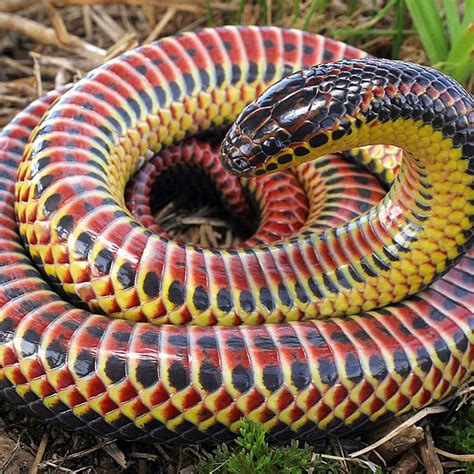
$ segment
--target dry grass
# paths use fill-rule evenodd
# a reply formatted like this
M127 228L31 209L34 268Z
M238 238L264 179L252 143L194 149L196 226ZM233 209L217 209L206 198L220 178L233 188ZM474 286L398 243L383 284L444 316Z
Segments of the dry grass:
M318 8L312 9L312 5L325 2L281 0L267 0L254 5L244 2L231 2L168 0L153 2L146 0L123 0L118 4L108 5L109 0L53 0L49 2L32 0L3 0L0 5L0 127L4 125L21 109L39 95L61 84L77 80L94 67L126 50L154 40L161 36L203 27L209 24L218 25L237 23L250 24L273 24L281 26L302 28L347 41L376 55L389 57L394 53L405 59L422 63L426 60L419 43L409 24L403 24L403 37L399 38L396 33L395 9L391 9L386 15L377 15L387 2L367 0L352 1L330 0L323 14ZM403 39L399 52L393 50L399 39Z
M267 0L252 2L188 0L123 0L118 4L105 0L2 0L0 6L0 128L32 100L57 86L77 80L102 62L129 49L167 35L208 25L220 25L232 23L265 24L302 28L341 39L379 56L400 58L425 64L426 60L419 42L408 21L397 19L397 8L383 9L386 5L397 3L380 0L322 1ZM53 427L47 427L11 409L9 405L0 401L0 472L50 472L117 473L121 472L156 473L193 472L193 465L208 455L210 447L164 448L155 444L130 443L75 435ZM370 467L397 466L395 472L409 472L424 465L428 472L457 468L464 459L436 448L426 423L424 428L416 428L412 419L406 422L408 432L392 425L384 427L370 437L353 440L333 440L317 449L325 452L326 459L337 464L339 472L367 471ZM224 222L213 220L206 213L189 218L171 207L162 211L158 218L168 229L185 240L205 245L226 244L234 239ZM361 457L355 460L349 453L361 450ZM377 442L385 436L384 443ZM438 412L447 410L437 407Z

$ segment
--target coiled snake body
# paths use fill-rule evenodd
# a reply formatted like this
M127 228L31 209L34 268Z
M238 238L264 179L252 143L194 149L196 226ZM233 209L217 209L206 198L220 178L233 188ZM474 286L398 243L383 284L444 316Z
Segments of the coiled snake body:
M131 439L149 438L166 442L198 442L208 439L225 440L232 436L244 416L263 423L271 439L314 438L328 433L343 434L442 399L469 376L473 362L474 253L468 249L472 240L474 142L472 97L452 80L435 71L406 63L361 58L365 54L344 44L294 30L248 27L227 27L171 37L128 53L96 70L58 98L57 92L35 102L8 125L0 137L0 246L0 392L9 400L41 417L73 429ZM249 178L247 185L264 193L261 178L281 192L299 182L311 193L307 199L296 191L288 199L298 217L285 224L280 241L273 233L275 217L265 206L273 191L261 202L262 228L250 245L232 249L203 249L151 233L147 213L128 196L129 206L144 225L140 225L125 206L125 184L139 167L163 148L203 130L228 123L271 84L297 70L327 61L277 83L246 109L229 131L222 147L225 167ZM389 192L376 208L363 207L382 194L375 180L331 153L374 143L404 147L407 156ZM246 215L245 203L208 152L199 157L236 212ZM359 159L390 183L394 171L362 152ZM71 300L87 303L95 315L64 300L48 286L61 289ZM176 151L165 151L157 168L167 166L191 143ZM274 177L250 178L297 164L298 169ZM14 207L19 231L33 260L33 266L16 231ZM312 164L305 161L329 153ZM54 100L38 127L31 131ZM456 263L456 267L429 285Z

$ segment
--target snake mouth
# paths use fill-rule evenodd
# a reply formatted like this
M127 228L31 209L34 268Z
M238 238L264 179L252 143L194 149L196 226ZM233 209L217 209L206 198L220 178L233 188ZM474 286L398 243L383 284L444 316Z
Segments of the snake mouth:
M253 177L253 168L250 164L248 159L240 153L239 149L234 147L231 148L224 146L221 149L221 160L224 167L229 173L242 177Z

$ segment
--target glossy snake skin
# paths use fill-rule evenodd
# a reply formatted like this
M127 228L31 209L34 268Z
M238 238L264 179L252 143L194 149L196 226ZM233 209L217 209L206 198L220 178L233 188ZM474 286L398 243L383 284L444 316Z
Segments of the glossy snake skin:
M273 442L296 437L312 440L329 433L343 435L441 399L467 379L473 368L474 253L471 249L473 205L473 100L459 85L439 73L418 66L373 59L358 61L365 54L344 44L294 30L248 27L225 27L171 37L133 51L98 68L64 94L53 93L29 106L0 134L0 392L13 403L50 422L83 432L176 443L231 439L244 416L263 423ZM194 141L165 151L142 169L126 194L130 210L125 207L125 185L138 168L164 147L209 128L232 122L242 110L271 84L301 68L346 58L346 62L314 67L283 80L242 113L224 141L224 166L248 177L242 183L254 194L262 220L253 242L234 249L203 249L154 234L148 199L153 175L181 160L205 168L233 212L245 219L249 210L235 179L225 174L210 151L187 153ZM404 148L407 156L388 195L374 208L384 193L377 180L350 162L330 153L372 143L392 144ZM391 183L400 161L358 151L357 160ZM291 214L278 217L280 197L293 205ZM293 172L250 178L300 163ZM275 222L281 218L284 239L274 236ZM54 100L39 127L31 131ZM60 291L79 306L64 301ZM302 163L321 155L314 163Z

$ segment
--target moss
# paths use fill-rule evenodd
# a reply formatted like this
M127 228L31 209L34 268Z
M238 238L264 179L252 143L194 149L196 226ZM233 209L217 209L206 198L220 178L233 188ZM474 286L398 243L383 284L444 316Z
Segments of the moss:
M450 420L442 425L439 431L437 438L439 443L439 447L445 450L461 454L474 454L474 404L466 404L463 408L458 411ZM474 463L467 463L467 473L474 473Z
M204 474L211 472L225 474L270 474L276 472L288 474L296 474L305 472L312 467L317 472L338 473L340 468L339 463L323 461L319 456L314 454L308 445L300 446L300 442L293 440L289 445L277 447L270 447L265 439L265 433L262 425L250 421L244 420L240 429L240 434L234 445L221 444L209 458L196 465L198 472Z

